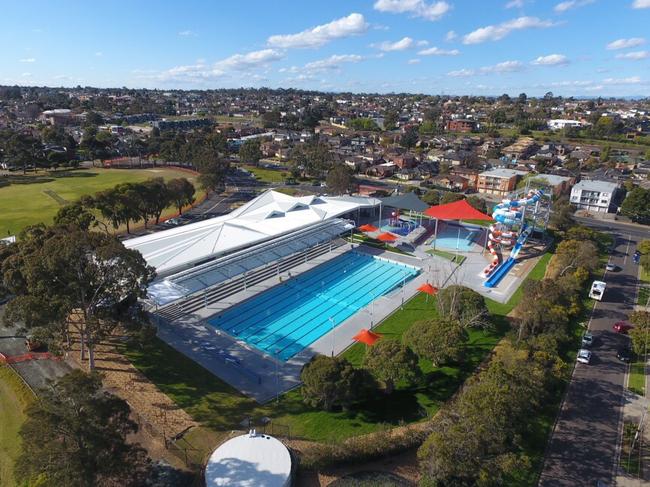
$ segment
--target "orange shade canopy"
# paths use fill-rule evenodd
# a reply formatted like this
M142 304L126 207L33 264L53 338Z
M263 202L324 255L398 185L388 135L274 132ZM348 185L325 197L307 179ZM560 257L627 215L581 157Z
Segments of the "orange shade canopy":
M424 214L433 218L444 220L484 220L488 221L493 220L493 218L477 210L470 205L464 198L463 200L441 205L433 206L423 212Z
M383 335L378 334L366 329L363 329L352 338L356 341L363 343L370 346L377 342Z
M434 295L438 293L438 288L435 287L428 283L426 283L417 288L417 290L425 293L430 295Z
M370 224L365 224L359 227L359 229L360 231L365 232L373 232L378 231L378 228Z
M385 232L375 237L379 240L383 242L393 242L395 241L399 238L389 232Z

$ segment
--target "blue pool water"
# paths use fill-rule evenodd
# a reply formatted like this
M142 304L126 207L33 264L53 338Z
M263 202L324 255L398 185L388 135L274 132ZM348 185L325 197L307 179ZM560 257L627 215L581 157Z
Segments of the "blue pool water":
M440 249L458 250L462 252L466 252L470 251L473 244L480 236L479 231L466 227L453 225L440 225L435 246ZM431 244L433 247L433 242Z
M211 325L271 355L287 360L305 348L368 304L375 298L388 292L415 276L419 272L415 268L386 261L352 251L335 258L309 271L270 289L210 319Z

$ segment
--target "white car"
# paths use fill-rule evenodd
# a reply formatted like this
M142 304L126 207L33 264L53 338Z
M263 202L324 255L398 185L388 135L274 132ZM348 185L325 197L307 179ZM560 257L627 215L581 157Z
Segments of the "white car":
M606 266L606 271L612 272L616 271L617 267L615 264L608 263Z
M584 349L580 349L577 356L577 361L584 364L589 364L592 356L592 352L590 350Z

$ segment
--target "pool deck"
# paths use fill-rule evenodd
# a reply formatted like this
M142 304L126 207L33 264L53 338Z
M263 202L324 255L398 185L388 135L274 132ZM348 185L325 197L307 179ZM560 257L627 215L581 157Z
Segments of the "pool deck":
M300 373L304 365L316 354L338 354L354 343L352 337L362 329L376 325L399 308L401 304L417 293L417 287L426 282L442 287L451 281L458 267L447 260L418 250L413 257L362 245L347 244L327 254L292 269L291 276L299 275L352 249L419 268L423 271L405 284L404 288L400 287L378 298L317 340L286 362L279 360L209 325L206 320L224 310L248 299L278 284L278 277L270 278L248 289L170 323L154 315L158 328L158 336L171 346L195 361L232 386L260 403L268 402L280 394L300 385ZM290 277L285 273L281 277L285 279Z

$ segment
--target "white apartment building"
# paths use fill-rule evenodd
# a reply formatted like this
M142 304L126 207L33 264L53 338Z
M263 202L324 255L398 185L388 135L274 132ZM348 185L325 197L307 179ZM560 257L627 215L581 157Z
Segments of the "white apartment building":
M618 184L610 182L593 180L583 180L574 185L571 191L570 202L578 208L593 212L598 212L605 213L609 212L612 207L612 202L618 188Z

